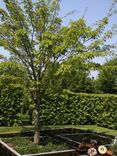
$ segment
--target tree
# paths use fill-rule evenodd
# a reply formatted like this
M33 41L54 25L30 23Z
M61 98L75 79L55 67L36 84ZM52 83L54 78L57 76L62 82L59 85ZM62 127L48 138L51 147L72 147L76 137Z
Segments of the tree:
M6 7L5 9L0 8L0 46L2 46L18 59L20 63L24 65L27 71L29 79L28 86L30 86L30 90L31 96L35 104L35 129L34 142L39 144L40 136L40 122L39 118L41 101L45 87L44 81L43 81L49 71L53 77L56 66L57 61L61 66L58 71L56 75L62 71L66 72L66 70L70 70L70 65L66 63L67 58L72 58L72 56L76 57L76 62L78 58L82 58L83 62L86 58L86 61L96 56L101 55L102 51L106 51L106 48L103 46L105 41L108 38L100 39L100 35L101 35L105 26L108 22L108 17L103 18L97 25L94 30L92 27L86 25L86 21L82 18L81 18L74 22L71 22L69 26L67 27L62 26L62 21L59 15L59 6L60 0L39 0L35 2L31 0L20 0L22 1L14 0L4 0Z
M3 61L7 59L2 55L0 53L0 61Z
M102 68L99 72L99 75L97 81L98 86L98 90L104 93L113 93L113 94L117 93L117 58L114 58L110 60L105 63Z
M88 69L87 63L83 62L82 59L78 59L76 62L76 57L77 57L76 55L74 59L70 57L71 58L68 58L66 62L64 62L67 67L70 65L70 66L69 70L64 71L61 66L63 65L59 64L56 64L56 67L54 71L55 75L53 76L51 76L51 73L48 73L44 81L45 86L49 88L46 88L46 94L49 93L56 93L56 92L60 93L65 89L78 93L76 92L85 92L89 93L93 92L93 87L91 78L89 77L90 69L89 67ZM62 71L59 71L60 70Z

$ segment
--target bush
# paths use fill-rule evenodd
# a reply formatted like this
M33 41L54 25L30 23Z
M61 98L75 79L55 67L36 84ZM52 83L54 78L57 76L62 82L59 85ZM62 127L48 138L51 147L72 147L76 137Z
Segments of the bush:
M29 104L28 100L25 95L24 90L20 85L10 85L6 87L1 89L0 94L0 125L5 126L9 126L22 124L22 119L19 115L19 113L23 115L23 114L25 115L28 111Z
M42 125L71 125L69 124L76 125L80 124L83 125L91 125L95 124L104 127L115 129L117 129L117 95L107 94L95 94L75 93L67 91L64 91L60 96L59 94L53 95L46 95L42 100L40 119ZM32 119L33 121L32 113L34 108L30 101L29 102L30 97L29 96L24 90L24 88L18 85L13 85L15 86L9 86L1 89L0 94L0 123L2 126L21 125L29 124L33 122Z
M116 129L117 129L117 103L116 105L117 99L117 95L105 94L92 94L78 93L74 93L66 91L61 95L57 95L48 96L48 95L43 99L42 103L41 120L42 124L47 125L51 125L49 124L56 125L75 124L75 125L79 124L83 125L88 124L92 124L90 125L96 124L100 126L105 127Z

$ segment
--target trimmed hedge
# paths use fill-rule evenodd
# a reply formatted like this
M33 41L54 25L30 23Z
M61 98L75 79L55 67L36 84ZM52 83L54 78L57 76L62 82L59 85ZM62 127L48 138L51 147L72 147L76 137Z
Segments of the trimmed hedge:
M63 94L59 95L60 94L52 95L46 95L44 99L43 97L41 108L41 112L40 117L42 126L43 125L71 125L69 124L76 125L80 124L83 125L91 125L95 124L104 127L115 129L117 129L117 95L107 94L95 94L75 93L67 91L64 91ZM26 122L31 123L32 123L32 119L33 109L30 110L30 103L28 95L24 91L22 87L17 85L13 86L9 85L7 88L3 88L0 92L0 125L4 126L19 125L26 124Z
M28 98L27 100L26 96L24 92L24 89L19 85L10 85L6 87L1 89L0 92L0 125L2 126L6 126L19 125L23 124L24 120L24 116L26 118L28 116L27 111L29 106L27 105L29 105Z
M73 124L75 125L80 124L84 125L91 124L91 125L96 124L100 126L105 127L116 129L117 129L117 95L107 94L92 94L78 93L74 93L66 91L61 95L47 96L46 97L42 102L41 121L43 125L60 125Z

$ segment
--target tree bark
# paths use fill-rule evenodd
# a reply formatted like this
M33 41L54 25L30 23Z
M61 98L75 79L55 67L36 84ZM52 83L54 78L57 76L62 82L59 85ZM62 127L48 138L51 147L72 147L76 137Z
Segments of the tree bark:
M35 128L34 137L34 142L35 144L39 144L40 142L40 122L39 117L40 113L39 115L40 105L40 101L38 96L37 95L37 99L35 103L36 107L34 113L34 124Z

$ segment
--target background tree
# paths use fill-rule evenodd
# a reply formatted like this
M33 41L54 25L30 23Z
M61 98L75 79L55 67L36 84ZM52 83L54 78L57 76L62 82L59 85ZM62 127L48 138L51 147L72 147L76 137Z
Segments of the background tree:
M72 58L73 55L76 60L81 57L83 61L86 58L86 62L95 56L99 56L100 55L107 50L106 47L111 48L104 45L106 38L101 39L102 34L106 24L108 24L108 17L103 18L102 20L98 22L94 29L91 27L86 25L86 21L82 18L70 23L68 27L63 27L61 18L59 16L59 4L60 0L38 0L36 3L31 0L20 0L22 1L14 0L4 0L6 7L5 9L0 8L0 46L2 46L18 59L20 63L22 63L27 71L29 79L28 86L30 86L30 90L31 96L35 104L35 129L34 142L39 144L40 136L40 122L39 118L41 101L43 94L45 87L44 83L44 79L48 72L51 73L51 76L58 75L62 71L66 72L66 71L70 70L71 66L70 64L66 64L66 60ZM61 66L55 75L54 73L56 65L55 65L58 61Z
M54 73L55 73L54 76L51 76L51 73L48 73L45 78L44 81L45 86L47 87L46 89L46 93L61 93L65 89L75 92L85 92L89 93L93 92L93 87L91 78L89 76L90 72L90 68L88 68L88 66L86 62L82 62L84 61L81 59L79 59L76 61L77 56L74 57L76 58L72 57L68 58L66 61L61 64L57 63L56 66ZM64 70L64 65L65 63L66 67L70 67L69 68Z
M0 54L0 62L6 60L6 57Z
M102 68L99 72L98 78L97 81L97 87L99 91L99 92L108 93L113 93L113 94L117 93L117 58L114 58L110 60L105 63Z

